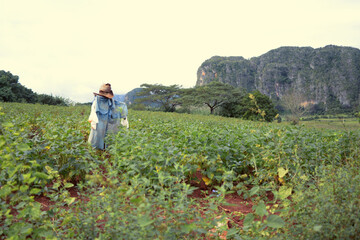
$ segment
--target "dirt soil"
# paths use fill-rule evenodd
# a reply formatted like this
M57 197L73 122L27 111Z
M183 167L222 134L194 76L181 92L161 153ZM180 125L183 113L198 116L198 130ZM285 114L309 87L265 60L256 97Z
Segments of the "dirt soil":
M218 206L219 212L224 212L227 214L228 218L227 224L228 228L237 227L243 227L243 216L249 213L253 212L252 208L254 204L251 199L244 199L244 197L236 193L232 193L225 196L225 201L229 204L222 204ZM212 194L213 189L205 184L205 183L202 179L202 174L198 172L194 174L194 178L188 183L193 186L198 188L188 197L194 199L201 204L202 202L206 203L205 196ZM43 195L35 196L35 201L41 203L43 212L49 210L52 204L49 198ZM77 201L84 201L83 196L81 197L78 190L76 186L75 186L68 189L71 197L75 197ZM272 201L273 197L272 193L267 193L267 201ZM226 239L226 233L225 231L224 236L220 236L221 239Z

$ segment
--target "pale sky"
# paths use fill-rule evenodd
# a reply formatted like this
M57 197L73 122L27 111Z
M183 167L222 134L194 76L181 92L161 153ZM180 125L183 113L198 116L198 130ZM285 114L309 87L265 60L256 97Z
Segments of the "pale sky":
M20 83L36 92L65 97L77 102L88 102L93 100L93 92L97 92L102 83L111 83L115 93L123 94L145 83L168 85L176 84L187 88L195 86L197 69L206 60L214 56L242 56L246 58L256 57L281 46L291 46L320 48L330 44L360 48L360 0L205 0L40 0L0 0L0 70L10 71L14 75L18 75Z

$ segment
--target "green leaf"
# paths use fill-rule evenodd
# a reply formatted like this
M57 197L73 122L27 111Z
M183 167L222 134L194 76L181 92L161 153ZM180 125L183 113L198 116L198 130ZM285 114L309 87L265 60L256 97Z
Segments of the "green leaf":
M305 175L303 175L299 178L305 181L307 181L309 178Z
M24 181L24 182L28 181L28 180L31 176L31 171L30 173L24 174L22 174Z
M136 197L138 198L134 198L130 199L130 202L135 204L139 204L139 203L143 202L143 198L141 197Z
M239 229L238 229L234 227L235 228L230 228L226 235L227 238L229 238L234 235L238 233Z
M63 186L66 188L70 188L74 186L75 185L71 183L67 183Z
M47 174L40 172L35 172L34 174L37 178L42 179L49 179L49 176Z
M54 232L51 230L42 229L38 228L37 231L37 235L38 233L40 237L42 237L47 240L56 240L58 239L54 236Z
M23 192L27 191L29 187L28 185L23 185L20 187L20 191Z
M5 146L6 141L4 136L0 136L0 146L1 148L4 144Z
M18 150L23 152L27 151L31 149L26 143L19 143L17 146L17 148Z
M288 170L286 170L282 167L281 167L279 168L278 169L278 175L281 179L282 178L288 173Z
M322 226L320 225L315 225L313 228L314 231L319 232L321 230Z
M252 225L255 217L253 213L250 213L246 215L243 223L244 227L245 228L249 228L250 225Z
M282 186L281 188L280 186L279 193L280 199L283 199L281 200L285 199L290 196L292 192L292 188L290 187Z
M30 184L35 181L36 177L32 177L31 179L31 172L27 174L24 174L22 175L24 179L23 183Z
M3 196L4 198L8 196L12 191L11 187L7 185L3 186L0 188L0 195L1 199Z
M197 226L193 223L189 224L186 224L181 226L181 230L186 233L188 234L189 233L195 229L196 227Z
M263 217L263 216L268 214L267 209L266 211L266 206L262 200L255 208L255 212L258 216Z
M280 228L284 226L285 224L284 220L279 216L277 215L270 215L267 219L267 226L274 228Z
M70 205L77 199L74 197L70 197L66 199L65 198L65 202L69 205Z
M147 217L140 217L142 218L138 219L138 222L141 227L144 227L149 225L153 223L155 220L153 220Z
M252 196L256 194L260 189L260 187L258 186L253 187L250 191L250 196Z
M41 216L42 211L41 210L41 204L36 202L35 204L34 202L34 206L31 209L30 214L31 212L31 218L35 219L39 219Z
M13 123L9 122L5 122L1 125L8 128L10 127L13 127L15 125Z
M36 179L35 175L34 177L30 178L26 183L30 184L36 180Z
M8 175L9 173L9 178L12 178L14 174L18 171L18 169L22 167L22 164L17 165L14 169L10 170L9 169Z
M58 189L60 186L60 182L55 182L52 187L54 189Z
M25 225L24 227L22 227L20 232L21 234L26 236L31 234L33 230L32 225L30 224Z
M70 222L72 220L73 216L72 215L68 215L68 217L67 215L61 224L61 226L63 226Z
M39 193L40 191L41 193L41 189L35 188L33 188L32 190L31 188L30 195L35 195Z

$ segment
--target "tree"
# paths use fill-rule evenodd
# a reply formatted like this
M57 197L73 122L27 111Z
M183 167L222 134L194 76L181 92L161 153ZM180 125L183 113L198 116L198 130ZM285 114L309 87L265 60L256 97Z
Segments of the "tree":
M231 95L225 103L223 104L222 105L219 111L219 115L227 117L232 117L241 118L243 114L240 110L239 105L241 105L243 101L243 98L248 95L247 91L245 89L239 88L235 88L231 91Z
M243 119L252 120L258 120L272 122L278 113L274 105L269 97L261 93L257 90L250 93L243 97L242 102L238 107Z
M61 97L44 94L39 95L35 93L30 89L23 86L19 83L19 77L10 73L11 72L6 72L2 70L0 73L0 101L9 102L20 102L35 103L39 103L53 105L69 105L70 101Z
M35 103L36 101L36 95L32 90L27 88L23 86L18 82L19 78L18 76L14 75L13 76L10 72L6 72L2 70L1 72L0 70L0 101L11 102L22 102Z
M310 107L309 109L310 104L307 101L305 96L299 92L294 90L289 90L281 99L283 106L289 111L290 115L289 119L293 125L295 125L299 123L301 117L306 114L309 111Z
M18 100L16 99L18 98L14 92L13 93L13 89L18 83L18 78L17 76L13 76L10 72L0 71L0 101L10 102L14 102Z
M241 118L249 120L259 120L271 122L277 116L277 111L269 97L265 95L260 93L259 91L255 91L251 93L247 93L244 89L236 88L232 91L232 95L227 102L222 105L220 111L220 115L228 117L232 117Z
M136 98L135 102L140 103L153 102L151 103L159 104L164 111L167 112L171 112L175 111L176 106L181 104L178 100L180 90L180 86L177 85L165 86L158 84L142 84L143 89L136 94L140 98Z
M37 96L37 102L42 104L53 105L58 105L65 106L69 105L68 101L64 98L59 96L55 96L55 97L51 95L44 94L40 94L38 95Z
M231 91L235 88L230 85L223 83L214 81L204 86L197 86L193 88L184 90L181 93L181 97L179 100L183 105L188 106L190 105L201 106L205 105L209 107L210 111L210 114L214 114L214 110L219 107L223 104L228 101L231 96Z

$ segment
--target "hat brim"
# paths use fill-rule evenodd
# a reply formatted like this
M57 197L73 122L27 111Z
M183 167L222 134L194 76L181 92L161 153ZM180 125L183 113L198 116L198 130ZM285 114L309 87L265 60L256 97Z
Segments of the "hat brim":
M96 92L92 93L96 96L97 95L112 99L114 96L112 93L108 93L104 94L100 93L94 93Z

